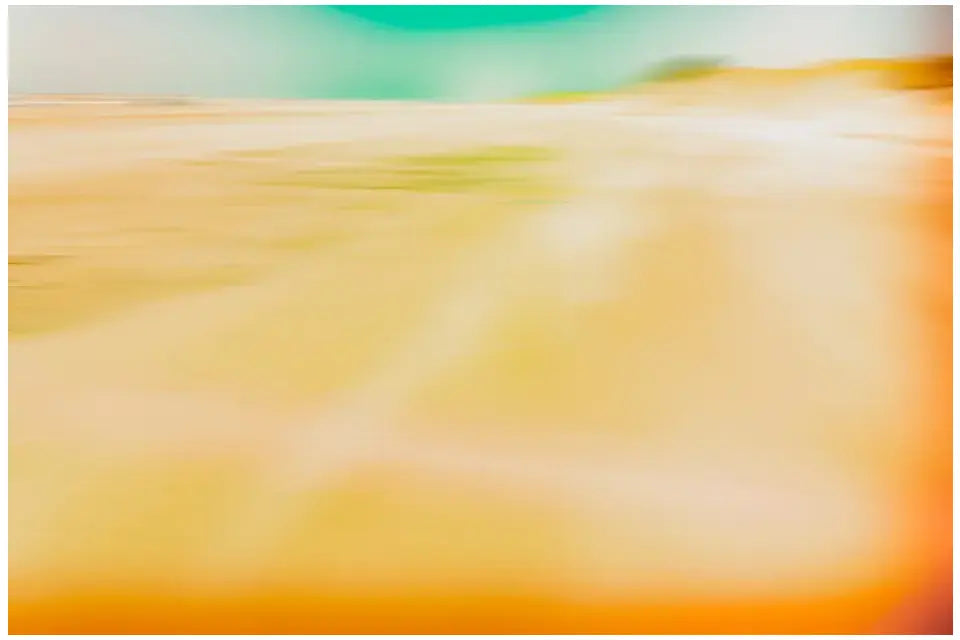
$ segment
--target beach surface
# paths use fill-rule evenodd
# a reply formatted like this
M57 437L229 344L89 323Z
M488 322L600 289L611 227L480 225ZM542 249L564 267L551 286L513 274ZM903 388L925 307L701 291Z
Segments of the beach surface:
M18 633L949 633L951 560L951 105L904 93L866 91L821 100L805 114L737 105L666 108L640 98L557 105L198 101L181 104L22 103L11 107L9 164L10 632Z

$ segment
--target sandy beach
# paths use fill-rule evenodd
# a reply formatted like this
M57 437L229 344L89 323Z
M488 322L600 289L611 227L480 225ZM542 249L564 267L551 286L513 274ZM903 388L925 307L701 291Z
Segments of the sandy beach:
M805 116L742 106L670 108L638 98L559 105L200 101L176 105L24 104L11 107L9 156L10 630L14 633L350 632L597 633L865 633L894 626L912 634L949 623L950 582L951 106L922 95L866 90L823 99ZM883 616L897 602L907 602L895 623Z

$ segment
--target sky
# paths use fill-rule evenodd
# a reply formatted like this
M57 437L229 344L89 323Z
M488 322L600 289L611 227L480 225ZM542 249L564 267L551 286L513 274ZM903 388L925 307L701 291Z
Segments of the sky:
M951 54L952 50L952 6L651 6L497 5L475 6L358 5L354 6L33 6L9 7L10 93L103 93L276 98L394 99L467 101L504 99L555 91L601 90L617 86L663 60L681 56L714 56L742 66L792 67L833 59Z

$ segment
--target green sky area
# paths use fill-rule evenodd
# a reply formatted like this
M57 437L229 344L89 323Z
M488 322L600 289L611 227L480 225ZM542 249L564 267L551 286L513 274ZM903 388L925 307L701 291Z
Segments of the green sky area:
M436 30L490 28L541 23L578 17L593 11L602 10L602 7L585 5L393 5L355 5L323 8L317 8L321 11L333 10L377 24L398 29L431 31Z
M830 59L923 55L952 52L951 6L771 6L383 5L351 6L30 6L9 8L10 91L14 93L108 93L240 97L475 101L508 99L548 92L601 90L615 87L670 58L709 55L747 66L797 66Z

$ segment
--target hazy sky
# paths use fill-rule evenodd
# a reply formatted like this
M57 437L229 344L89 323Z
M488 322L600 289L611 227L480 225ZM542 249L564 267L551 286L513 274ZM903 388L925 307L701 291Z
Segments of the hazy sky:
M10 7L10 91L17 93L62 92L183 94L210 97L303 97L466 100L502 98L547 91L598 89L614 86L664 58L682 55L721 55L733 63L757 66L791 66L835 58L904 56L951 53L951 6L830 6L808 7L774 6L393 6L339 7L279 6L198 6Z

